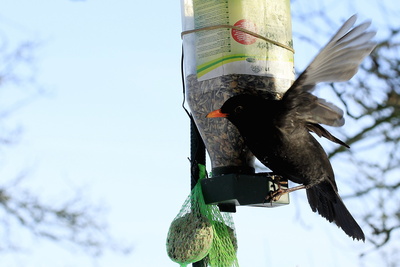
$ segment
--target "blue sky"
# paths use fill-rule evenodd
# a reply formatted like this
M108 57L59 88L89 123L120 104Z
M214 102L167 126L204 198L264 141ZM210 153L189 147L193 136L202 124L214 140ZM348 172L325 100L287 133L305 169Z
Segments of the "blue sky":
M28 252L16 255L1 255L9 266L120 266L178 266L165 255L165 240L168 228L189 193L189 121L181 106L182 99L180 69L181 33L180 1L155 1L150 4L130 1L60 1L39 0L30 1L1 1L0 20L1 29L12 43L31 38L41 41L37 55L37 79L48 93L12 115L12 123L22 125L24 130L23 137L19 145L8 149L1 172L8 180L23 167L31 170L23 185L42 193L44 199L56 200L59 195L69 195L77 188L85 188L85 197L91 201L103 203L106 207L110 231L116 238L133 245L133 252L127 256L109 252L94 261L76 249L70 251L46 241L31 239L23 240ZM310 211L303 191L291 195L292 205L274 209L240 207L234 216L239 244L238 258L241 266L320 266L321 259L327 260L326 266L355 266L358 261L357 254L370 246L350 240L341 230ZM306 46L296 46L296 66L305 66L315 54L304 54L301 50ZM349 208L354 215L362 204L353 201ZM374 18L373 12L367 10L360 14L361 19ZM353 9L337 18L337 24L352 15ZM298 4L292 7L292 12L304 8ZM293 29L300 29L299 21L294 21ZM322 36L321 44L326 42L328 36Z

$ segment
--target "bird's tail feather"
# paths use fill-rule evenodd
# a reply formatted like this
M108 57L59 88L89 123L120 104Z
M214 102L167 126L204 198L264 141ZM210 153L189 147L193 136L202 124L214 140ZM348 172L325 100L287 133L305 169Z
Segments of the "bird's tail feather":
M328 194L322 192L326 192L326 188L324 186L324 191L320 190L319 185L317 185L306 190L307 194L308 201L313 211L319 213L322 217L326 218L330 222L335 222L337 226L341 228L346 234L354 239L361 240L365 241L365 236L362 230L358 224L347 209L339 195L330 187L333 194Z

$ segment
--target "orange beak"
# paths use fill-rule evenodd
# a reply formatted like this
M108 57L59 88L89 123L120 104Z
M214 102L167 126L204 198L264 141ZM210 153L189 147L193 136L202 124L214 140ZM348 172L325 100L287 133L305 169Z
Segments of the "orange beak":
M211 118L222 117L226 117L229 115L226 113L222 113L220 109L216 109L218 110L215 110L207 114L206 118Z

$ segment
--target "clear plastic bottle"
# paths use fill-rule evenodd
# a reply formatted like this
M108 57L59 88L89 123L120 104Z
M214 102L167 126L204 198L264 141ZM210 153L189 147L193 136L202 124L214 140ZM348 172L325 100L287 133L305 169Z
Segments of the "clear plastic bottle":
M292 42L290 7L290 0L182 0L182 16L185 77L188 103L211 160L213 175L232 173L249 173L254 172L254 157L245 145L243 140L235 127L227 119L207 119L206 115L211 111L220 108L227 99L234 95L245 93L277 98L289 88L294 79L293 56L293 50L282 47L239 30L230 28L225 25L233 25L250 31L291 48ZM216 29L199 30L195 32L184 33L196 29L200 29L216 25Z

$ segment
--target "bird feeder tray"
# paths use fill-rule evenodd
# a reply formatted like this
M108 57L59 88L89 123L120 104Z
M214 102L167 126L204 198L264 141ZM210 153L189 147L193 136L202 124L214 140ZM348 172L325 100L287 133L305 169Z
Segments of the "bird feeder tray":
M278 184L274 181L273 177L267 173L249 174L241 174L233 173L202 180L202 190L204 198L206 204L218 205L221 211L230 212L236 212L236 206L276 207L289 204L289 195L287 194L282 195L279 200L275 201L266 200L267 196L278 188ZM286 185L281 185L282 189L287 189L287 182ZM288 181L281 178L280 183L286 182Z

